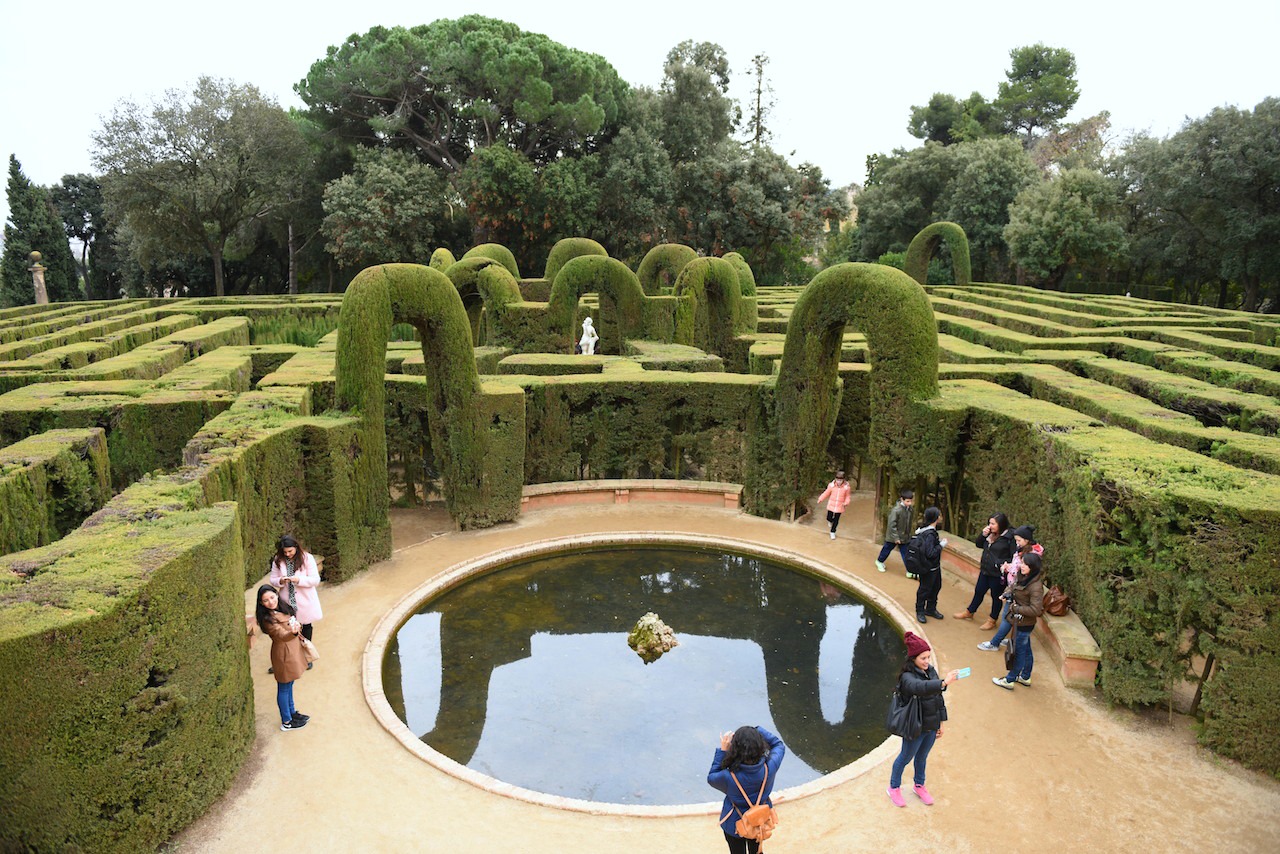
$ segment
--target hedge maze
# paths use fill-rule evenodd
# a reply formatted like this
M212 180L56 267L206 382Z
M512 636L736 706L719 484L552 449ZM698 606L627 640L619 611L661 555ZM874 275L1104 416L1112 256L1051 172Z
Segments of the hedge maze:
M524 280L505 247L480 245L458 260L442 248L425 265L393 264L365 269L343 295L127 301L27 306L0 312L0 706L10 734L0 742L0 837L5 848L127 850L154 846L202 812L227 786L248 752L254 729L241 591L262 574L275 534L289 530L325 559L325 579L340 582L390 554L388 505L442 495L460 528L484 527L516 518L524 484L599 478L688 478L743 483L746 511L779 519L803 507L834 466L875 471L883 496L909 484L945 509L949 527L968 536L996 508L1038 528L1050 580L1062 585L1103 650L1098 686L1112 702L1161 705L1196 690L1203 743L1226 756L1280 774L1280 741L1270 708L1280 656L1280 321L1265 316L1107 296L1070 296L993 283L924 287L893 267L848 263L823 271L805 288L758 288L742 257L698 258L688 247L657 246L634 273L588 240L569 240L553 249L542 278ZM923 262L945 240L961 281L968 277L964 238L942 224L920 239ZM573 343L587 313L602 334L597 356L573 355Z

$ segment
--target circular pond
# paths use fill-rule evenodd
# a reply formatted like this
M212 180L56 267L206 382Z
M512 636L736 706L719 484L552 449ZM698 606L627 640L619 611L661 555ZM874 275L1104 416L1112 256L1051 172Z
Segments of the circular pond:
M789 789L845 767L884 742L883 710L901 662L901 631L884 613L848 589L793 565L736 550L680 545L628 545L562 551L458 572L401 609L381 652L381 689L392 711L422 744L473 772L532 792L590 802L624 805L668 805L711 801L715 794L704 782L720 732L748 722L777 732L789 748L779 781ZM627 646L627 632L649 610L673 628L680 645L648 666Z

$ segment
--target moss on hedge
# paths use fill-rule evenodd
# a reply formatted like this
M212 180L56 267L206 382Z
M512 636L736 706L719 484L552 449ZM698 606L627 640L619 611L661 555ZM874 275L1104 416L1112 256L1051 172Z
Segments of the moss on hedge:
M89 524L53 545L0 558L0 709L9 729L0 749L0 843L6 850L118 852L152 850L223 795L247 754L253 738L253 702L243 618L243 570L235 505L221 504L210 508L157 507L145 516L123 518L100 510Z
M681 272L686 265L698 257L693 249L683 244L666 243L653 246L643 258L636 272L643 292L647 295L657 295L662 293L664 288L673 288Z
M552 352L572 352L573 344L578 338L575 320L578 301L585 292L594 291L600 295L601 315L595 324L601 339L596 351L606 354L620 354L628 338L637 337L642 328L644 295L635 274L621 262L611 258L596 256L579 256L566 263L554 281L546 311L546 328L556 337L555 344L548 349Z
M950 251L955 284L968 285L971 280L970 252L967 237L962 227L952 222L934 222L920 231L909 244L904 261L904 271L921 285L926 284L929 263L939 243L945 239Z

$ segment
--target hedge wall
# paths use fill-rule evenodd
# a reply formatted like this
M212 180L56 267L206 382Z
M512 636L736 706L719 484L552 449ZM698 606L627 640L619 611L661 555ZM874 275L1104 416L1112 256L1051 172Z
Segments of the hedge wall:
M971 280L970 250L967 237L962 227L952 222L934 222L922 230L911 240L904 261L904 271L921 285L927 284L928 265L939 243L944 240L950 249L955 285L968 285Z
M951 405L963 404L969 414L955 436L964 436L960 501L988 513L1003 508L1017 524L1032 523L1046 548L1046 573L1072 593L1076 610L1104 650L1098 683L1107 699L1123 703L1168 703L1176 687L1198 675L1201 656L1213 654L1218 670L1204 686L1202 741L1212 749L1274 774L1280 773L1280 748L1273 715L1275 675L1280 660L1280 478L1234 468L1186 450L1150 441L1118 428L1101 426L1086 416L985 383L955 380L944 384L944 396Z
M545 267L544 278L553 283L562 267L569 261L577 257L588 255L608 257L608 252L602 245L592 239L579 237L561 239L555 244L550 252Z
M110 470L105 433L100 427L76 430L56 430L30 437L0 450L0 551L4 554L48 544L67 534L110 498Z
M152 850L222 796L246 756L253 738L253 703L243 617L243 562L235 506L222 504L197 510L155 507L144 515L118 515L104 508L86 526L54 544L0 559L0 711L8 727L0 749L0 844L5 850L124 852Z

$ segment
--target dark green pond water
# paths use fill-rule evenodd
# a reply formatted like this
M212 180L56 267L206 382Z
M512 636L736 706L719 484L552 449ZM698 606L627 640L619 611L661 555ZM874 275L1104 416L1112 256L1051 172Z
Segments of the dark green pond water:
M538 792L608 803L660 805L719 800L705 780L720 733L743 724L761 725L777 733L788 747L777 785L797 786L851 763L884 740L883 716L904 655L900 633L883 614L854 595L795 569L762 559L714 550L630 547L569 552L519 563L468 581L426 604L397 631L383 664L384 691L395 712L429 747L482 774ZM646 611L655 611L675 632L680 645L648 666L626 645L627 632Z

